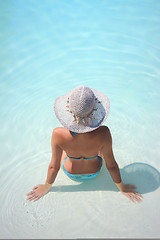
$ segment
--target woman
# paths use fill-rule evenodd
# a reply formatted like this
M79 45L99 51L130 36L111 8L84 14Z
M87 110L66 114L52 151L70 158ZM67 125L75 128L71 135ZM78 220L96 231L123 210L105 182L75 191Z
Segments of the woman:
M96 177L100 173L102 166L102 157L111 176L118 189L132 201L140 202L142 196L134 190L135 186L129 184L125 185L122 181L118 165L115 160L112 149L112 138L109 129L105 126L101 126L108 115L110 105L108 97L102 93L84 86L80 86L75 88L65 95L56 99L54 105L54 110L57 118L64 127L63 128L59 127L53 130L51 141L52 151L52 158L48 168L48 172L46 182L33 188L31 192L27 194L27 200L31 200L35 201L37 200L48 192L54 182L61 165L61 167L68 177L74 180L89 179Z

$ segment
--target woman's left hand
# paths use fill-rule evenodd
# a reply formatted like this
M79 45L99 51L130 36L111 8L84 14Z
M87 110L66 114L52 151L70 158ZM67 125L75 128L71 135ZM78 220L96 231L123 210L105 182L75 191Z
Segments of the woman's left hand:
M141 202L143 197L143 196L134 190L136 187L136 186L129 184L123 184L123 188L120 190L122 193L123 194L127 197L133 202Z

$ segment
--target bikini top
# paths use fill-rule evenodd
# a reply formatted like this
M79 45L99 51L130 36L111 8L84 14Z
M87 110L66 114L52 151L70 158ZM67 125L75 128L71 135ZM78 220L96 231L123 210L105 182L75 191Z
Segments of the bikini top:
M98 153L96 156L88 158L82 157L78 158L69 156L70 155L66 154L69 158L74 159L80 160L82 158L86 160L93 159L97 157L98 157Z
M69 158L73 159L77 159L80 160L82 158L86 160L90 159L94 159L94 158L98 157L98 153L96 156L88 158L82 157L78 158L72 157L67 154L66 154ZM71 132L71 135L72 133L74 137L76 134L76 132L69 131Z

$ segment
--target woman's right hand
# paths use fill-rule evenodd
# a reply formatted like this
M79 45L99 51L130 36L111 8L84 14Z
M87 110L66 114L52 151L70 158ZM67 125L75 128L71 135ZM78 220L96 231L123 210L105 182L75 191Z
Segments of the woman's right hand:
M40 198L46 194L47 194L51 187L51 184L41 184L36 186L32 189L33 190L26 195L27 196L28 196L27 200L31 201L33 201L31 200L36 201Z

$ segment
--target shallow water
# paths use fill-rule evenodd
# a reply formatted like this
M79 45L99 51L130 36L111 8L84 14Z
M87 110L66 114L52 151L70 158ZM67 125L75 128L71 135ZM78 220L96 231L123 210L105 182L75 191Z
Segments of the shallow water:
M119 1L97 0L89 1L85 0L79 1L48 1L19 0L5 1L0 0L0 104L0 133L1 148L0 165L0 238L73 238L146 237L159 237L160 233L158 224L160 213L159 198L160 144L159 139L160 115L159 111L160 97L159 93L160 61L160 2L151 0ZM50 140L53 128L60 125L53 112L53 102L56 97L65 93L78 85L85 85L106 93L111 103L111 108L109 116L105 123L110 128L113 138L114 153L120 168L124 181L136 184L139 191L144 195L144 201L139 205L134 205L118 192L105 167L99 178L83 183L77 183L70 180L60 170L51 192L35 203L26 202L25 195L34 186L45 181L48 166L51 156Z

